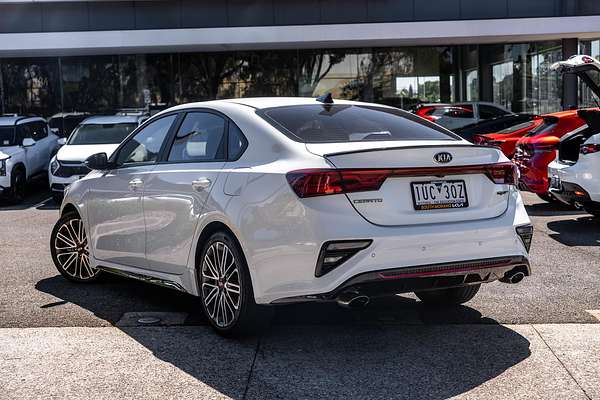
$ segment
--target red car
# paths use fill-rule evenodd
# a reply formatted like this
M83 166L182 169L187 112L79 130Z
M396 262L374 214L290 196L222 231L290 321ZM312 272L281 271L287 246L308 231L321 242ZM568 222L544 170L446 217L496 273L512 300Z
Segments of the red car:
M513 160L518 167L520 172L519 185L521 189L535 193L544 200L549 201L554 199L548 194L549 186L547 168L550 162L555 159L558 145L561 137L585 125L585 121L579 117L576 109L543 115L543 123L531 131L517 142Z
M523 137L531 131L537 128L544 123L544 118L541 116L534 116L532 120L521 123L499 131L498 132L478 135L474 135L473 140L474 143L479 145L495 147L499 148L508 158L512 158L515 152L517 142Z

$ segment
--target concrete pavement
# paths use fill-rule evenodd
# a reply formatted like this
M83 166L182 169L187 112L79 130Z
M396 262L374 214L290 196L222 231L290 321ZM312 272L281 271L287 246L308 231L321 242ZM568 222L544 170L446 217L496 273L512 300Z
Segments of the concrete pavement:
M439 399L448 398L483 399L600 399L600 324L475 325L419 325L387 326L357 325L353 327L293 326L276 327L260 339L229 340L218 337L208 327L96 327L0 329L0 386L2 399L98 399L133 398L156 399L188 398L207 399L217 398L252 399L280 398L291 399Z

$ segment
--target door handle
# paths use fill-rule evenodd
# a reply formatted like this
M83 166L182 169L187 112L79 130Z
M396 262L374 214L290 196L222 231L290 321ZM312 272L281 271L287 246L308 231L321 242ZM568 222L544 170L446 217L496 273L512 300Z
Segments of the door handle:
M196 180L192 181L192 186L196 191L200 191L206 189L211 186L211 182L207 177L203 177Z
M140 188L142 187L143 183L142 179L136 178L129 182L129 189L133 191L135 191Z

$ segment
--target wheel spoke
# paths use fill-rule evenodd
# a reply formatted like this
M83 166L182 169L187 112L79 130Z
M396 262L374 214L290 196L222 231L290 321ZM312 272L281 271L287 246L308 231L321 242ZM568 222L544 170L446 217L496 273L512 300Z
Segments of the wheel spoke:
M227 296L225 296L228 301L232 307L236 310L238 309L238 304L235 302L234 302L229 293L230 292L226 292L225 295Z
M228 282L226 284L225 282L225 287L228 292L233 292L231 293L239 294L240 292L240 286L236 284Z
M218 279L219 277L218 271L216 269L212 263L212 262L208 256L209 255L207 255L204 260L205 264L213 275L212 276L213 278L211 279Z
M61 233L59 229L59 231L57 234L57 239L61 240L63 242L68 245L72 248L77 247L77 243L70 238Z

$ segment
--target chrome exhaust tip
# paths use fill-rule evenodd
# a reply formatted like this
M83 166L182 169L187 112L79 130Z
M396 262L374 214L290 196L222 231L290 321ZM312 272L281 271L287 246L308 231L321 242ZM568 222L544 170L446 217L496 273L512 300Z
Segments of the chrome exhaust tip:
M345 292L338 296L336 300L337 304L341 307L348 308L357 308L366 306L369 303L370 299L368 296L360 294L356 292Z
M504 277L500 279L501 282L511 284L516 284L522 281L525 277L526 276L524 272L517 270L518 271L513 270L508 272L507 272Z

